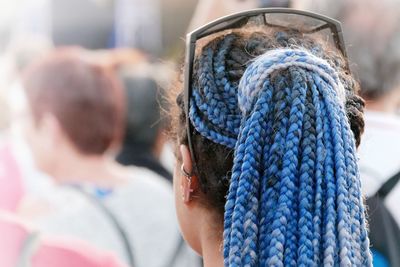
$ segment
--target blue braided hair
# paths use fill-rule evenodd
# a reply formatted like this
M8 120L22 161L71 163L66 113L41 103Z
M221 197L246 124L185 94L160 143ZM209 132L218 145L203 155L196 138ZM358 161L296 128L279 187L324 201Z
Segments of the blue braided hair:
M298 45L301 39L293 37L290 33L278 32L273 35L255 34L251 35L234 32L215 39L203 47L195 62L193 92L190 102L190 119L195 129L195 153L203 155L217 167L213 169L201 160L197 162L199 179L206 196L220 195L213 203L223 202L224 230L223 234L225 266L371 266L371 261L356 153L363 127L362 113L363 102L355 93L355 85L350 75L343 70L344 63L332 52L322 48L315 40L305 39ZM221 154L221 150L213 149L211 143L224 148L227 153ZM208 167L212 170L207 172L203 170Z

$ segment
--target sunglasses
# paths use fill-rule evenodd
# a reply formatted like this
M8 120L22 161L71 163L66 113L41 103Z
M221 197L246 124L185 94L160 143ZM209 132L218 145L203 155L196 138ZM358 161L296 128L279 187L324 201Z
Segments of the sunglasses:
M184 73L184 106L186 117L186 130L189 148L195 170L197 167L192 138L194 130L189 118L190 100L192 93L193 66L198 48L202 46L206 37L216 34L231 30L257 27L276 28L297 31L305 36L316 36L323 39L341 52L346 61L346 67L349 72L349 65L340 22L325 16L319 14L287 8L261 8L237 13L220 18L205 25L187 34L186 39L186 49Z

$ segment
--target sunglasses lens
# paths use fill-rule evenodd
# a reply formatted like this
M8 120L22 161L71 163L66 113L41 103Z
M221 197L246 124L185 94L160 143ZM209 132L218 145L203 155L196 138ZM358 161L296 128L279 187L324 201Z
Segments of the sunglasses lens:
M267 23L271 25L275 25L299 30L303 29L305 31L310 31L317 28L322 26L327 23L323 21L316 18L306 16L297 14L279 13L268 13L263 15Z

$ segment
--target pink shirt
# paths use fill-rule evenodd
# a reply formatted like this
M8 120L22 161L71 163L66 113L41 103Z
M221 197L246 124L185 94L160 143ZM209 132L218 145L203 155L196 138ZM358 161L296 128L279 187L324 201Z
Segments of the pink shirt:
M100 251L82 241L43 236L38 239L36 244L28 255L29 261L31 267L117 267L123 267L113 254ZM31 231L20 223L6 216L0 216L0 267L16 267L18 262L22 255L23 248L26 243L27 239L30 235Z

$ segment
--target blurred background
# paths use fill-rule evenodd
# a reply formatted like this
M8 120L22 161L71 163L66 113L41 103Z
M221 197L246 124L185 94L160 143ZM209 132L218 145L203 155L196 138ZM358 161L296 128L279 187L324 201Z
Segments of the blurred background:
M366 101L366 124L363 142L359 150L362 184L369 208L370 227L375 266L400 266L400 187L397 183L400 175L400 0L274 0L33 0L0 0L0 236L6 236L0 243L0 267L13 266L22 259L36 257L38 266L201 266L201 259L185 245L180 235L175 217L171 184L174 165L173 147L167 140L168 122L163 114L168 108L165 98L169 88L177 83L184 53L184 40L186 33L218 17L243 10L261 7L291 7L320 13L334 18L342 22L352 70L360 82L362 95ZM100 131L109 136L106 148L87 154L84 149L99 147L106 141L97 139ZM42 248L39 253L29 249L31 240L39 240ZM93 65L106 70L100 73ZM51 92L41 88L58 88ZM112 135L105 129L114 128ZM45 264L39 265L41 256Z

